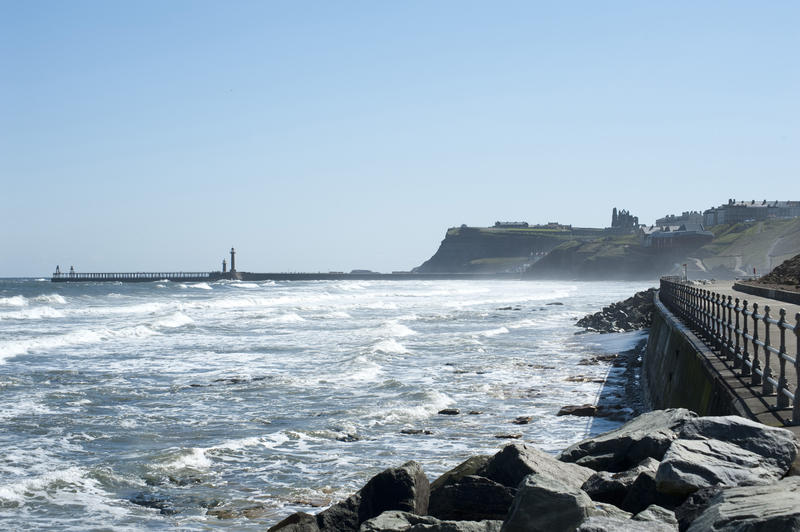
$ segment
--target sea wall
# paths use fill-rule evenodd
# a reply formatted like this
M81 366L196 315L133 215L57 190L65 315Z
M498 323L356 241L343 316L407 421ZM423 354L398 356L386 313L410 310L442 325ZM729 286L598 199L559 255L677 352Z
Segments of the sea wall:
M642 380L645 401L651 409L675 408L680 407L689 409L701 415L738 415L751 418L750 412L733 391L723 375L727 371L724 365L691 330L686 327L665 307L656 294L653 320L643 361Z
M760 286L751 282L738 282L733 285L735 290L757 296L781 301L796 305L800 304L800 292L784 290L767 286Z

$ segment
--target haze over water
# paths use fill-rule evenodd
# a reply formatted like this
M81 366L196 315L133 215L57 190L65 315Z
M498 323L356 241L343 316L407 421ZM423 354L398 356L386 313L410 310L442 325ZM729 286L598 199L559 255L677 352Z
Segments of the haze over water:
M575 319L647 287L647 283L615 283L466 281L242 283L54 284L41 280L0 280L0 507L0 529L85 529L100 527L115 529L262 529L296 510L312 512L357 490L373 474L412 459L420 461L431 480L470 455L493 452L509 441L494 436L513 433L553 453L587 435L617 426L615 421L555 416L560 406L596 401L608 365L576 365L585 356L628 349L643 335L576 335ZM237 517L222 520L206 512L223 509ZM528 426L510 423L521 415L534 417ZM459 416L437 415L442 408L460 408ZM430 435L403 435L402 429L430 430ZM569 376L584 376L588 382L568 382Z

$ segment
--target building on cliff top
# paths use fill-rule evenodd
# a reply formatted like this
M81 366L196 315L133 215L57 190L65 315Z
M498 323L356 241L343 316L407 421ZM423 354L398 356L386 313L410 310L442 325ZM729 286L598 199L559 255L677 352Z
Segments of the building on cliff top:
M645 247L657 249L695 249L711 242L715 236L709 231L705 230L702 224L683 223L679 225L656 225L640 228L639 232L641 244Z
M525 221L519 222L513 222L505 221L507 222L496 221L494 225L495 228L528 228L529 224Z
M752 221L761 221L769 219L790 218L800 217L800 201L771 201L763 200L737 201L733 199L729 199L727 204L711 208L703 212L703 224L708 227L721 224L731 224Z
M630 211L622 209L619 212L615 206L612 211L611 231L619 233L626 232L631 232L635 230L639 227L639 221L638 217L631 215Z
M680 225L685 223L692 224L703 224L704 220L703 213L699 211L685 211L679 216L673 214L669 214L656 220L654 226L667 226Z

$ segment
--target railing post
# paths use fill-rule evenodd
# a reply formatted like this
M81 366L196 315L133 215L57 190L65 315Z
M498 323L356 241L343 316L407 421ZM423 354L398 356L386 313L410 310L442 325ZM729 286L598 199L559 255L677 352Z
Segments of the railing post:
M795 371L795 377L798 384L795 388L793 401L792 422L794 424L800 424L800 393L797 392L800 390L800 312L795 314L795 320L794 333L796 338Z
M743 348L742 357L741 376L748 376L750 373L748 345L748 319L749 313L747 309L748 304L746 299L743 302Z
M770 306L765 306L763 320L765 328L764 345L764 357L765 363L763 371L762 394L766 396L774 393L774 387L769 379L772 375L771 364L770 337L770 319L769 315L770 311Z
M707 296L707 292L704 288L701 291L701 313L702 311L701 320L701 333L705 336L707 336L707 326L708 320L707 309L708 303Z
M727 298L727 302L725 308L727 311L727 316L725 324L727 357L730 361L734 360L733 340L732 323L732 296L729 295Z
M761 384L761 376L757 373L760 368L760 363L758 355L758 304L753 302L753 332L752 336L753 350L752 371L751 376L751 385L755 386Z
M787 408L789 404L788 398L782 391L788 389L786 377L786 359L785 361L786 353L785 335L786 319L785 321L786 310L781 308L779 312L780 315L778 323L780 334L779 361L779 374L776 407L780 409L783 408Z
M733 361L733 365L734 369L741 367L741 361L740 332L740 310L741 310L739 306L740 302L739 298L736 298L734 310L735 314L735 326L734 330L735 338L735 344Z
M721 352L720 345L721 347L720 334L719 312L720 310L720 296L716 293L712 293L711 309L712 311L712 342Z

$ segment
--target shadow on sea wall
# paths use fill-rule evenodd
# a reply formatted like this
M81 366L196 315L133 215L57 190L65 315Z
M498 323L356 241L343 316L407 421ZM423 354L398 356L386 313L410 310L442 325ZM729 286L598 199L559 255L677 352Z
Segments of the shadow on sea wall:
M565 406L558 415L587 416L587 433L592 436L614 429L619 425L648 410L642 391L641 379L642 361L647 342L647 330L612 334L605 334L599 337L605 353L595 355L582 360L579 364L607 364L608 368L605 378L593 404L585 405Z

